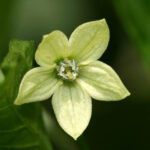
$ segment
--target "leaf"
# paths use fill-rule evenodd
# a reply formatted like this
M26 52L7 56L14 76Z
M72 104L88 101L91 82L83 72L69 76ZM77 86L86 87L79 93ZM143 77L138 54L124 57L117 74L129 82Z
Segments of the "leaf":
M127 0L123 1L119 0L114 0L113 2L117 13L129 37L135 46L136 46L145 62L150 66L150 27L150 21L149 17L150 11L150 1L144 0Z
M24 150L50 150L52 149L44 129L43 128L41 113L41 106L37 103L20 106L16 106L12 103L16 97L18 90L19 85L22 78L25 73L26 72L30 69L32 65L32 61L35 48L34 47L34 43L30 41L24 41L14 40L10 42L9 49L10 49L8 54L4 60L2 64L2 69L5 75L5 81L2 88L1 87L0 100L0 150L19 150L17 149Z

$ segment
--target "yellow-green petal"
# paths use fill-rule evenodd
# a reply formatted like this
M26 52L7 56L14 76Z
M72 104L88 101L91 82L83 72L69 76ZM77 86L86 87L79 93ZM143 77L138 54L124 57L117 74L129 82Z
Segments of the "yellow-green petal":
M76 84L70 85L64 84L59 87L53 96L52 101L53 108L58 122L65 132L74 138L75 140L81 135L88 125L91 117L91 112L92 108L91 99L86 92L81 89L80 86L75 83Z
M69 40L69 47L70 57L72 57L79 62L86 61L96 60L101 57L107 47L109 39L109 29L105 20L106 19L101 19L103 20L94 21L83 24L76 28L74 32L72 34Z
M56 78L52 68L51 69L47 69L42 67L38 67L36 68L35 68L26 73L21 82L18 95L14 103L17 105L21 105L21 104L33 102L45 100L51 96L54 92L62 83L61 81L60 81Z
M37 63L41 66L47 67L48 66L52 65L56 60L67 56L68 46L68 40L66 36L60 31L53 31L53 32L44 36L42 42L40 43L36 52L35 58Z
M80 69L80 74L78 80L77 78L77 82L89 93L89 95L95 99L99 100L110 101L120 100L125 98L131 94L129 92L123 84L119 77L113 69L109 66L99 61L95 61L88 64L89 65L81 66Z

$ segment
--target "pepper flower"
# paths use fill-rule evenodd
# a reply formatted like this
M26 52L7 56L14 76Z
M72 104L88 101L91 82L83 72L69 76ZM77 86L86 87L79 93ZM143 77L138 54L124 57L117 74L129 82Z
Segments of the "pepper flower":
M88 22L81 25L74 30L69 39L60 31L54 31L51 33L43 36L43 40L39 45L36 52L35 57L36 62L41 66L32 69L26 73L21 82L17 98L16 97L15 104L20 105L26 103L41 101L48 99L52 96L52 104L57 120L59 124L63 129L63 130L75 139L76 139L81 135L88 125L91 117L92 105L91 98L96 100L109 101L115 101L123 99L130 95L129 91L125 87L116 73L111 67L104 63L98 60L102 55L106 49L109 41L109 29L105 19L96 21Z

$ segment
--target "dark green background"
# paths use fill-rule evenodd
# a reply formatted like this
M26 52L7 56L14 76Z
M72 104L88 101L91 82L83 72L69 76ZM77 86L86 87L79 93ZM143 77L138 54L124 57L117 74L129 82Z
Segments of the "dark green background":
M150 1L148 0L71 0L2 0L0 3L0 64L8 51L8 45L10 40L15 38L23 40L34 40L37 46L43 35L57 29L63 31L68 37L75 28L82 23L89 21L106 18L108 24L110 29L110 36L111 34L109 45L106 52L102 57L101 60L112 66L119 75L124 83L131 93L131 96L124 100L119 102L109 102L93 101L93 112L91 121L87 129L81 137L75 142L69 137L64 136L58 127L58 131L49 132L54 136L51 136L52 145L54 150L62 150L66 143L68 148L70 143L70 150L131 150L150 150ZM53 111L49 101L43 103L49 104L49 109L52 115ZM59 132L62 136L63 138L59 137ZM72 145L76 145L74 149Z

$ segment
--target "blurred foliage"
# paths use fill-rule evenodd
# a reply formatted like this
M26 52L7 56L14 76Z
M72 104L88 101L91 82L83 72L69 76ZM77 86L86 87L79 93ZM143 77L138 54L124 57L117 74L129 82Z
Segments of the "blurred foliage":
M0 70L0 86L4 81L5 77L1 69Z
M53 117L47 117L47 121L51 121L51 126L47 127L47 131L50 137L50 139L55 150L69 149L69 145L72 149L79 150L79 149L104 150L125 150L129 149L136 150L149 150L150 148L149 142L150 134L149 128L150 124L149 113L150 115L150 96L149 92L150 86L150 75L144 64L150 65L150 49L149 51L150 44L149 40L150 40L150 0L90 0L33 0L6 0L0 2L0 64L8 51L8 44L11 38L16 38L26 40L34 40L37 46L43 35L57 29L62 31L69 36L74 29L76 27L82 23L103 18L106 18L110 29L110 34L111 36L109 45L101 60L112 66L120 76L123 81L131 93L131 96L126 100L114 103L110 102L108 103L96 101L93 101L93 110L92 119L87 129L81 137L76 141L74 141L63 132L54 118L54 115L49 101L47 101L45 106L52 116ZM29 109L35 106L31 104L19 108ZM35 115L38 109L33 109L31 114ZM20 68L21 75L24 75ZM10 77L13 81L14 76ZM0 112L1 116L6 116L1 113ZM0 142L2 137L0 135Z
M0 4L0 22L1 20L0 27L0 63L1 63L4 56L5 55L6 55L9 39L10 41L11 27L11 10L13 5L13 1L12 0L9 0L5 1L1 1Z
M128 0L124 1L120 0L113 0L112 3L119 19L127 34L130 41L130 45L131 43L133 47L125 46L126 50L124 51L126 51L125 55L129 53L134 56L131 57L133 58L128 61L125 62L128 64L123 63L125 68L129 69L129 73L131 79L129 81L133 83L134 84L130 84L133 96L136 95L136 97L135 97L137 101L149 101L150 95L149 96L150 82L150 27L149 29L150 23L150 1L146 0ZM128 56L125 57L128 58ZM134 53L132 52L135 51Z
M114 0L113 2L116 9L116 11L121 21L124 28L132 42L134 43L137 49L138 51L139 49L140 54L145 62L149 65L149 69L150 67L150 1L148 0L124 0L126 1L120 0Z
M27 150L52 150L52 149L45 131L43 129L41 114L41 107L38 103L20 106L20 107L14 105L13 103L17 93L20 81L25 72L31 68L32 64L33 56L35 50L34 43L32 42L14 40L10 42L10 46L9 47L10 49L8 54L4 60L2 64L2 69L4 72L5 76L5 80L2 84L0 96L0 149L3 150L14 150L18 149Z

